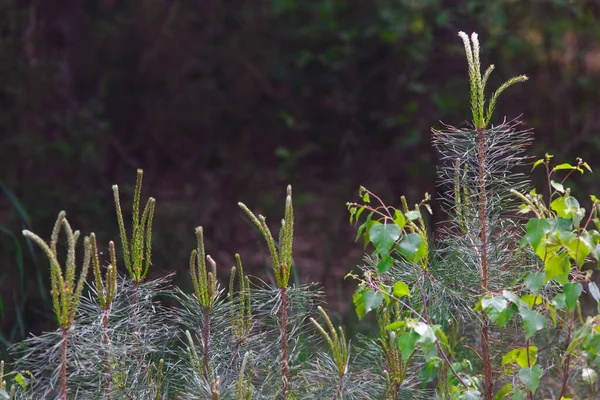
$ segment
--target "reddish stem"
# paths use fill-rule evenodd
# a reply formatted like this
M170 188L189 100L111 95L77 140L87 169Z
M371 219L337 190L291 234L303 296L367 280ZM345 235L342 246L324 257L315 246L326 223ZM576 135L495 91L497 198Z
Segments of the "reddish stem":
M288 305L287 300L287 287L283 287L279 289L280 291L282 304L281 305L280 333L281 347L281 355L282 359L281 364L282 386L282 399L287 400L288 398L290 388L289 381L288 349L288 333L287 324L288 318L287 309Z
M478 129L477 134L479 170L479 217L481 225L480 233L481 249L481 268L482 288L485 294L488 289L488 245L487 230L486 207L487 199L485 179L485 138L483 129ZM490 353L489 352L489 321L486 314L482 311L482 326L481 331L482 353L484 372L484 398L487 400L493 400L493 377Z
M569 377L570 365L571 354L568 354L565 359L564 366L564 370L561 391L558 398L563 398L566 392ZM574 312L568 326L567 349L570 344L572 337L572 329L575 317Z
M210 329L210 316L209 309L205 307L204 312L204 322L202 332L203 359L203 375L206 381L209 382L209 351Z

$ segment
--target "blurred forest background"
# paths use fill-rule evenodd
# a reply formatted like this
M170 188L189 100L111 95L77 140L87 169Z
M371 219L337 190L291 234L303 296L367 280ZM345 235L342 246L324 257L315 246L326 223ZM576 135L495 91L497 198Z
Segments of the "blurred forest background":
M20 233L24 227L48 238L58 211L65 209L73 226L86 235L95 230L105 250L109 240L119 240L110 185L117 184L129 200L137 167L145 170L144 195L158 198L154 228L153 277L176 271L175 283L189 291L188 256L194 245L194 226L204 225L207 250L218 262L222 279L227 279L235 251L240 253L249 272L265 278L267 259L261 240L236 206L238 200L263 213L276 226L283 213L285 186L290 182L294 187L296 211L295 261L299 282L320 281L327 290L329 304L342 318L351 318L351 283L342 279L362 258L362 244L356 244L344 202L357 198L358 185L365 185L391 204L397 204L402 193L414 204L427 192L435 193L435 154L430 146L430 129L441 121L457 125L469 118L467 67L458 30L480 33L484 65L497 64L489 88L517 74L527 74L531 81L512 87L499 103L496 118L522 116L525 127L535 127L535 144L530 154L540 158L548 150L562 163L582 156L593 168L600 166L600 1L573 0L120 0L0 1L0 348L33 333L53 328L47 284L48 264L40 252L33 250ZM580 197L599 192L599 176L583 177Z

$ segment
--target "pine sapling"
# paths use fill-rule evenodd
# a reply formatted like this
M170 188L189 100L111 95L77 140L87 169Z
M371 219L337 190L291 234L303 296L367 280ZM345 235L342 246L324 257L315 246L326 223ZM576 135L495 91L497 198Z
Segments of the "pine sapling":
M288 319L288 288L290 273L292 265L293 223L292 188L288 185L285 209L285 214L282 224L279 236L279 246L277 246L269 228L266 223L266 218L261 215L256 216L247 206L242 203L237 203L248 216L261 233L266 241L271 255L272 267L279 293L280 302L279 313L279 324L281 347L281 363L282 395L283 400L287 400L291 389L290 382L288 348L289 342Z
M51 265L51 292L55 314L62 333L60 359L60 400L67 400L67 394L68 384L67 379L69 336L70 329L74 322L77 309L91 260L92 245L89 237L84 238L84 257L79 278L76 283L75 277L76 273L76 244L80 235L79 231L73 231L66 218L66 212L62 211L59 214L52 233L50 245L37 235L27 230L22 231L24 235L33 241L46 253ZM58 261L57 246L60 233L63 228L67 237L68 250L65 271Z

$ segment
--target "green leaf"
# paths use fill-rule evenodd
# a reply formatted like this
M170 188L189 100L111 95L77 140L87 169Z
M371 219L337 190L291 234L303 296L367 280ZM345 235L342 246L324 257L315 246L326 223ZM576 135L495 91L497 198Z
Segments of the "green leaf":
M418 261L425 256L425 248L424 244L420 235L416 233L411 233L404 236L400 241L396 247L397 251L409 261L414 263Z
M360 226L359 227L357 231L357 235L355 239L355 242L357 242L361 234L363 234L364 242L364 247L366 248L370 241L369 233L368 233L373 224L378 224L380 223L376 221L372 221L373 212L370 212L367 217L364 223ZM364 230L364 235L363 233Z
M363 286L359 286L355 292L353 296L353 301L357 315L361 320L369 312L378 307L383 301L383 294L379 292L373 292L372 290L368 289Z
M349 210L350 214L350 218L349 221L351 225L353 222L354 217L356 213L356 208L354 207L350 207Z
M507 307L508 303L506 299L500 296L485 295L482 300L481 304L484 311L491 321L495 323L497 320L501 312Z
M384 273L389 271L393 265L393 260L390 254L386 254L382 256L377 265L378 272L380 273Z
M439 360L433 359L430 358L419 372L418 377L419 380L422 385L425 385L430 382L434 380L437 375Z
M525 391L521 390L522 389L515 388L513 392L512 400L525 400L527 395Z
M413 331L409 331L401 334L398 339L398 345L404 360L407 360L414 351L418 340L420 336L417 332Z
M363 202L368 203L370 203L370 198L369 194L365 192L362 197Z
M532 170L534 169L541 164L544 163L544 159L540 159L536 161L533 165Z
M394 221L397 226L401 229L405 226L406 222L405 218L403 214L400 210L395 210L394 217Z
M422 216L421 215L420 211L416 210L413 210L406 213L406 217L411 221L413 221L418 219Z
M569 274L571 267L567 254L563 253L560 254L552 253L547 256L544 268L545 268L545 278L546 282L547 282L555 278L556 282L563 284L567 282Z
M406 296L411 297L410 289L407 284L401 281L398 281L394 283L393 290L393 294L396 298L400 298Z
M505 290L503 290L502 295L503 296L517 307L519 311L526 310L530 309L528 305L523 301L515 294L509 291Z
M540 288L545 284L546 280L546 275L543 271L538 273L531 273L526 276L524 282L528 289L535 295L539 292Z
M551 186L559 192L562 193L566 192L565 191L564 186L560 183L556 182L553 180L551 180Z
M430 325L423 322L417 322L414 327L414 331L419 335L419 343L431 344L435 344L436 338L434 332Z
M535 365L537 361L537 357L538 349L536 346L529 346L529 352L528 352L526 347L511 350L507 354L503 356L502 361L502 365L517 363L521 368L525 368L529 366L528 361L527 353L529 353L529 363L531 363L531 365Z
M20 373L17 373L14 378L14 381L19 384L19 385L24 392L27 388L27 381L24 376Z
M559 217L570 219L577 213L580 207L578 201L574 197L567 196L561 196L552 201L550 205L552 210L556 211Z
M581 283L569 282L564 285L563 291L565 295L565 299L566 305L569 311L574 311L576 305L579 297L583 290Z
M510 320L515 312L513 308L514 307L508 307L499 314L495 324L497 324L499 328L503 328Z
M600 302L600 291L596 283L595 282L591 282L590 281L588 290L590 294L596 301L596 302Z
M366 207L360 207L356 213L354 217L354 219L356 223L358 222L361 215L364 212L365 208Z
M577 169L576 166L574 166L568 163L563 163L556 166L552 169L552 171L567 170L573 170Z
M542 303L542 297L540 296L535 295L531 294L526 294L521 297L521 300L527 304L531 309L535 305L543 304Z
M524 385L534 394L539 385L542 374L542 369L538 364L530 368L522 368L518 374L519 378Z
M564 293L560 293L560 294L555 295L552 301L553 304L555 305L556 309L563 309L567 307L566 304L566 297Z
M423 351L425 360L429 360L433 356L437 354L437 349L435 345L436 341L436 337L434 331L429 325L422 322L418 322L414 327L414 331L419 334L419 338L418 343L420 343Z
M388 330L395 330L400 329L406 326L406 325L405 321L395 321L387 326L385 329Z
M513 385L509 383L503 385L498 392L495 397L494 400L502 400L512 391L513 387Z
M526 333L526 339L531 338L538 330L544 329L546 322L545 317L541 314L535 311L527 309L525 309L518 312L521 316Z
M395 242L400 238L401 230L397 225L393 224L378 224L372 226L369 230L370 239L376 249L376 252L382 256L382 257L388 254L392 248Z
M566 245L568 252L569 256L574 259L579 267L583 265L587 256L589 255L591 250L588 243L581 238L575 237L569 241Z
M526 227L526 233L520 246L524 246L524 243L529 243L535 251L547 233L549 233L551 229L549 221L545 219L532 218L527 222Z

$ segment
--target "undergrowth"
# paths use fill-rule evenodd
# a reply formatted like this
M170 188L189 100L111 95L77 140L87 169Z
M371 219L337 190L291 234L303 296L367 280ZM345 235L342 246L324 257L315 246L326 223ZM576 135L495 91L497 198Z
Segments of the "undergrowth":
M581 299L586 291L597 305L600 292L591 275L600 260L600 199L590 195L590 211L583 209L565 184L570 175L592 170L585 161L553 165L549 154L532 165L544 167L549 187L544 195L531 188L526 176L512 171L530 162L523 152L531 141L531 131L521 129L518 119L490 125L498 97L510 85L527 80L524 75L506 81L486 100L485 88L494 66L481 73L478 36L461 33L467 55L473 122L461 128L446 126L433 130L433 144L439 154L440 201L447 216L435 240L427 229L426 214L432 212L429 194L411 208L403 196L399 208L389 206L373 192L361 187L359 202L348 202L351 223L361 221L357 235L368 249L359 272L347 274L359 283L352 299L359 319L372 312L377 327L375 337L359 336L350 341L341 326L335 326L325 310L323 294L319 286L290 284L293 267L294 212L291 186L287 188L283 217L276 235L264 217L239 202L242 212L263 237L270 256L272 285L245 274L241 255L236 253L227 288L216 279L218 267L205 247L203 227L195 228L197 244L190 254L189 271L194 293L186 293L170 284L171 276L150 280L147 275L152 266L152 224L157 200L150 197L142 208L142 170L138 170L130 225L122 214L118 186L112 187L121 246L108 242L108 255L101 254L94 232L80 240L80 232L72 228L64 211L60 212L48 240L26 229L23 234L43 251L50 263L50 295L58 328L13 345L13 370L0 366L0 396L9 399L332 399L474 399L595 398L598 394L597 370L600 365L600 318L597 307L583 309Z

